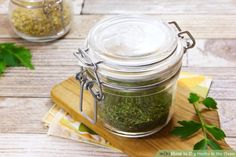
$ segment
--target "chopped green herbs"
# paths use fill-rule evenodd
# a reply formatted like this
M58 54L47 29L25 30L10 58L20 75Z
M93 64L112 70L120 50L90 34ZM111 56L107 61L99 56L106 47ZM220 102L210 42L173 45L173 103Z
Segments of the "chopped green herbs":
M206 124L206 123L199 109L199 105L203 104L203 105L209 109L217 109L217 105L216 101L212 98L208 97L202 100L201 99L198 95L194 93L190 93L188 100L192 104L199 119L199 122L191 121L193 120L187 121L179 121L178 123L182 125L183 126L178 126L173 129L171 133L174 135L179 136L182 138L187 138L193 135L201 129L203 133L204 137L203 139L198 142L194 145L194 150L205 150L209 148L213 149L214 150L218 150L222 149L218 143L215 141L219 140L223 140L226 136L224 132L219 128L213 125Z
M31 56L30 50L22 46L17 46L13 43L0 43L0 75L5 72L6 67L12 67L23 66L27 67L31 69L34 69L34 67L31 62L32 54Z
M98 107L99 115L105 122L112 127L121 131L132 132L140 132L149 131L158 127L162 126L166 123L169 116L170 108L172 104L172 94L173 86L167 87L169 88L161 87L155 88L155 90L143 91L132 92L120 91L113 91L110 89L104 89L104 100L101 102L97 102L99 103Z

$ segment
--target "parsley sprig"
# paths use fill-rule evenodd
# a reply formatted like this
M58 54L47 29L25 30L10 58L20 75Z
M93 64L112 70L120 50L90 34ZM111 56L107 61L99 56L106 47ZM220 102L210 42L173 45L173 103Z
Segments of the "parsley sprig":
M34 69L34 67L31 62L32 54L31 56L30 50L22 46L18 46L13 43L0 43L0 75L4 72L7 67L15 67L22 66L27 67L31 69Z
M208 124L206 122L200 110L200 105L204 105L204 107L210 110L214 110L217 109L217 103L213 98L209 97L203 99L195 93L190 93L188 100L190 104L192 104L194 108L199 121L195 121L191 120L187 121L186 120L180 121L177 122L181 125L176 127L171 131L171 134L178 136L182 138L187 138L193 135L199 131L200 129L205 137L202 139L194 145L194 150L208 150L206 149L220 150L222 149L218 143L216 142L222 140L226 137L224 131L214 125Z

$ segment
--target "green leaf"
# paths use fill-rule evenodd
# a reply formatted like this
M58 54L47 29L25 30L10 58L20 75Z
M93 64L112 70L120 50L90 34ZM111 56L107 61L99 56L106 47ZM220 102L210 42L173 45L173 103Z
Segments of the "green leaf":
M0 61L0 76L3 72L4 73L6 65L5 64L5 63Z
M209 97L208 97L206 98L201 102L208 108L211 109L217 109L217 103L213 98Z
M13 54L12 47L8 46L2 46L2 49L0 49L0 60L7 66L20 66L20 62Z
M222 149L219 144L212 140L208 139L207 143L209 147L213 150L222 150Z
M83 132L87 132L94 135L97 135L96 132L95 132L82 123L81 123L78 129L79 131Z
M192 135L196 132L201 128L201 124L197 122L193 121L179 121L178 123L182 125L182 126L175 127L171 132L171 134L178 136L180 136L182 138L186 138Z
M6 68L7 67L24 66L30 68L30 69L34 69L34 67L31 62L32 56L29 49L26 48L22 46L17 46L13 43L0 43L0 62L4 64Z
M23 47L17 47L19 48L15 50L15 55L21 63L23 65L26 67L31 68L29 69L34 69L34 68L31 62L32 54L31 56L30 50Z
M194 146L194 150L207 150L207 144L208 140L206 139L202 139L202 140L195 144Z
M200 98L197 94L193 93L190 93L188 100L190 104L191 103L192 104L198 102Z
M215 127L217 126L211 125L206 125L204 126L211 135L217 140L221 140L225 138L226 136L224 132L222 131L224 130L220 130L222 129Z

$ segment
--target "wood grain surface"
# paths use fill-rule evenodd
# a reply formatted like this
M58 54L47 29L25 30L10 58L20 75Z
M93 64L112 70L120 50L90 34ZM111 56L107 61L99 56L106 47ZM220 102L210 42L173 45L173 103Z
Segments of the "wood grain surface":
M83 42L90 28L98 21L105 17L114 16L111 14L149 14L158 18L168 21L176 20L183 29L191 32L197 40L197 46L186 55L183 70L195 73L204 74L213 77L213 83L209 94L217 99L219 106L219 114L222 128L226 131L227 135L226 141L232 148L236 149L236 114L235 110L236 100L236 70L235 66L236 62L236 46L236 10L235 1L231 0L214 1L212 0L201 1L185 0L174 1L158 0L97 0L73 0L74 12L75 14L72 29L63 39L50 43L46 43L36 44L27 42L21 39L13 32L7 19L8 5L8 0L0 0L0 42L14 42L25 45L32 50L35 67L34 71L28 70L24 68L9 68L6 72L0 79L0 114L2 118L0 128L0 157L39 156L61 156L65 157L78 156L127 156L111 150L90 145L46 136L45 134L47 130L41 123L42 115L49 109L52 104L49 97L49 92L52 86L77 72L77 64L72 54Z
M157 0L111 0L96 0L98 1L90 0L85 0L85 4L83 9L82 12L84 14L126 14L130 13L135 14L133 13L146 14L173 14L171 13L180 14L203 14L207 15L214 14L236 14L236 9L235 11L236 3L236 2L232 0L221 0L217 1L213 0L197 0L199 1L193 0Z
M195 38L200 39L230 39L235 38L236 34L236 21L232 19L236 19L236 15L199 15L198 14L194 15L190 15L186 14L182 15L177 15L174 13L170 15L163 14L157 15L149 15L159 19L167 21L177 21L183 30L188 30L192 33ZM75 15L73 21L72 28L69 34L64 38L85 38L89 30L95 23L104 18L107 18L116 15ZM0 13L0 26L4 26L0 30L0 38L20 38L10 29L9 19L8 21L7 15L3 14L2 16Z
M3 157L11 156L10 157L14 156L21 157L66 157L64 156L73 157L125 157L128 156L124 154L119 152L116 152L110 149L96 146L89 144L84 143L55 137L50 137L44 134L10 134L6 133L4 134L0 134L0 156Z

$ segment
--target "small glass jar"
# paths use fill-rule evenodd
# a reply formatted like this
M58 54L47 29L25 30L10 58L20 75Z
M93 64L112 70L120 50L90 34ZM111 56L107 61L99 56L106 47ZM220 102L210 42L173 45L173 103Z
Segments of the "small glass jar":
M59 38L66 34L69 30L71 26L72 16L72 8L70 0L10 0L9 7L9 19L12 27L16 34L25 39L29 41L36 42L42 42L51 41Z
M175 97L176 85L177 79L181 68L183 55L187 49L194 47L195 41L191 34L187 31L182 31L176 22L165 22L145 16L117 16L112 18L106 19L100 22L91 29L86 40L85 47L74 54L79 60L79 64L81 68L80 72L76 75L76 79L80 81L81 89L80 113L92 123L96 123L97 113L99 118L102 122L106 129L115 134L126 137L141 137L150 135L160 130L168 123L172 116ZM94 97L94 120L83 112L83 90L89 90Z

